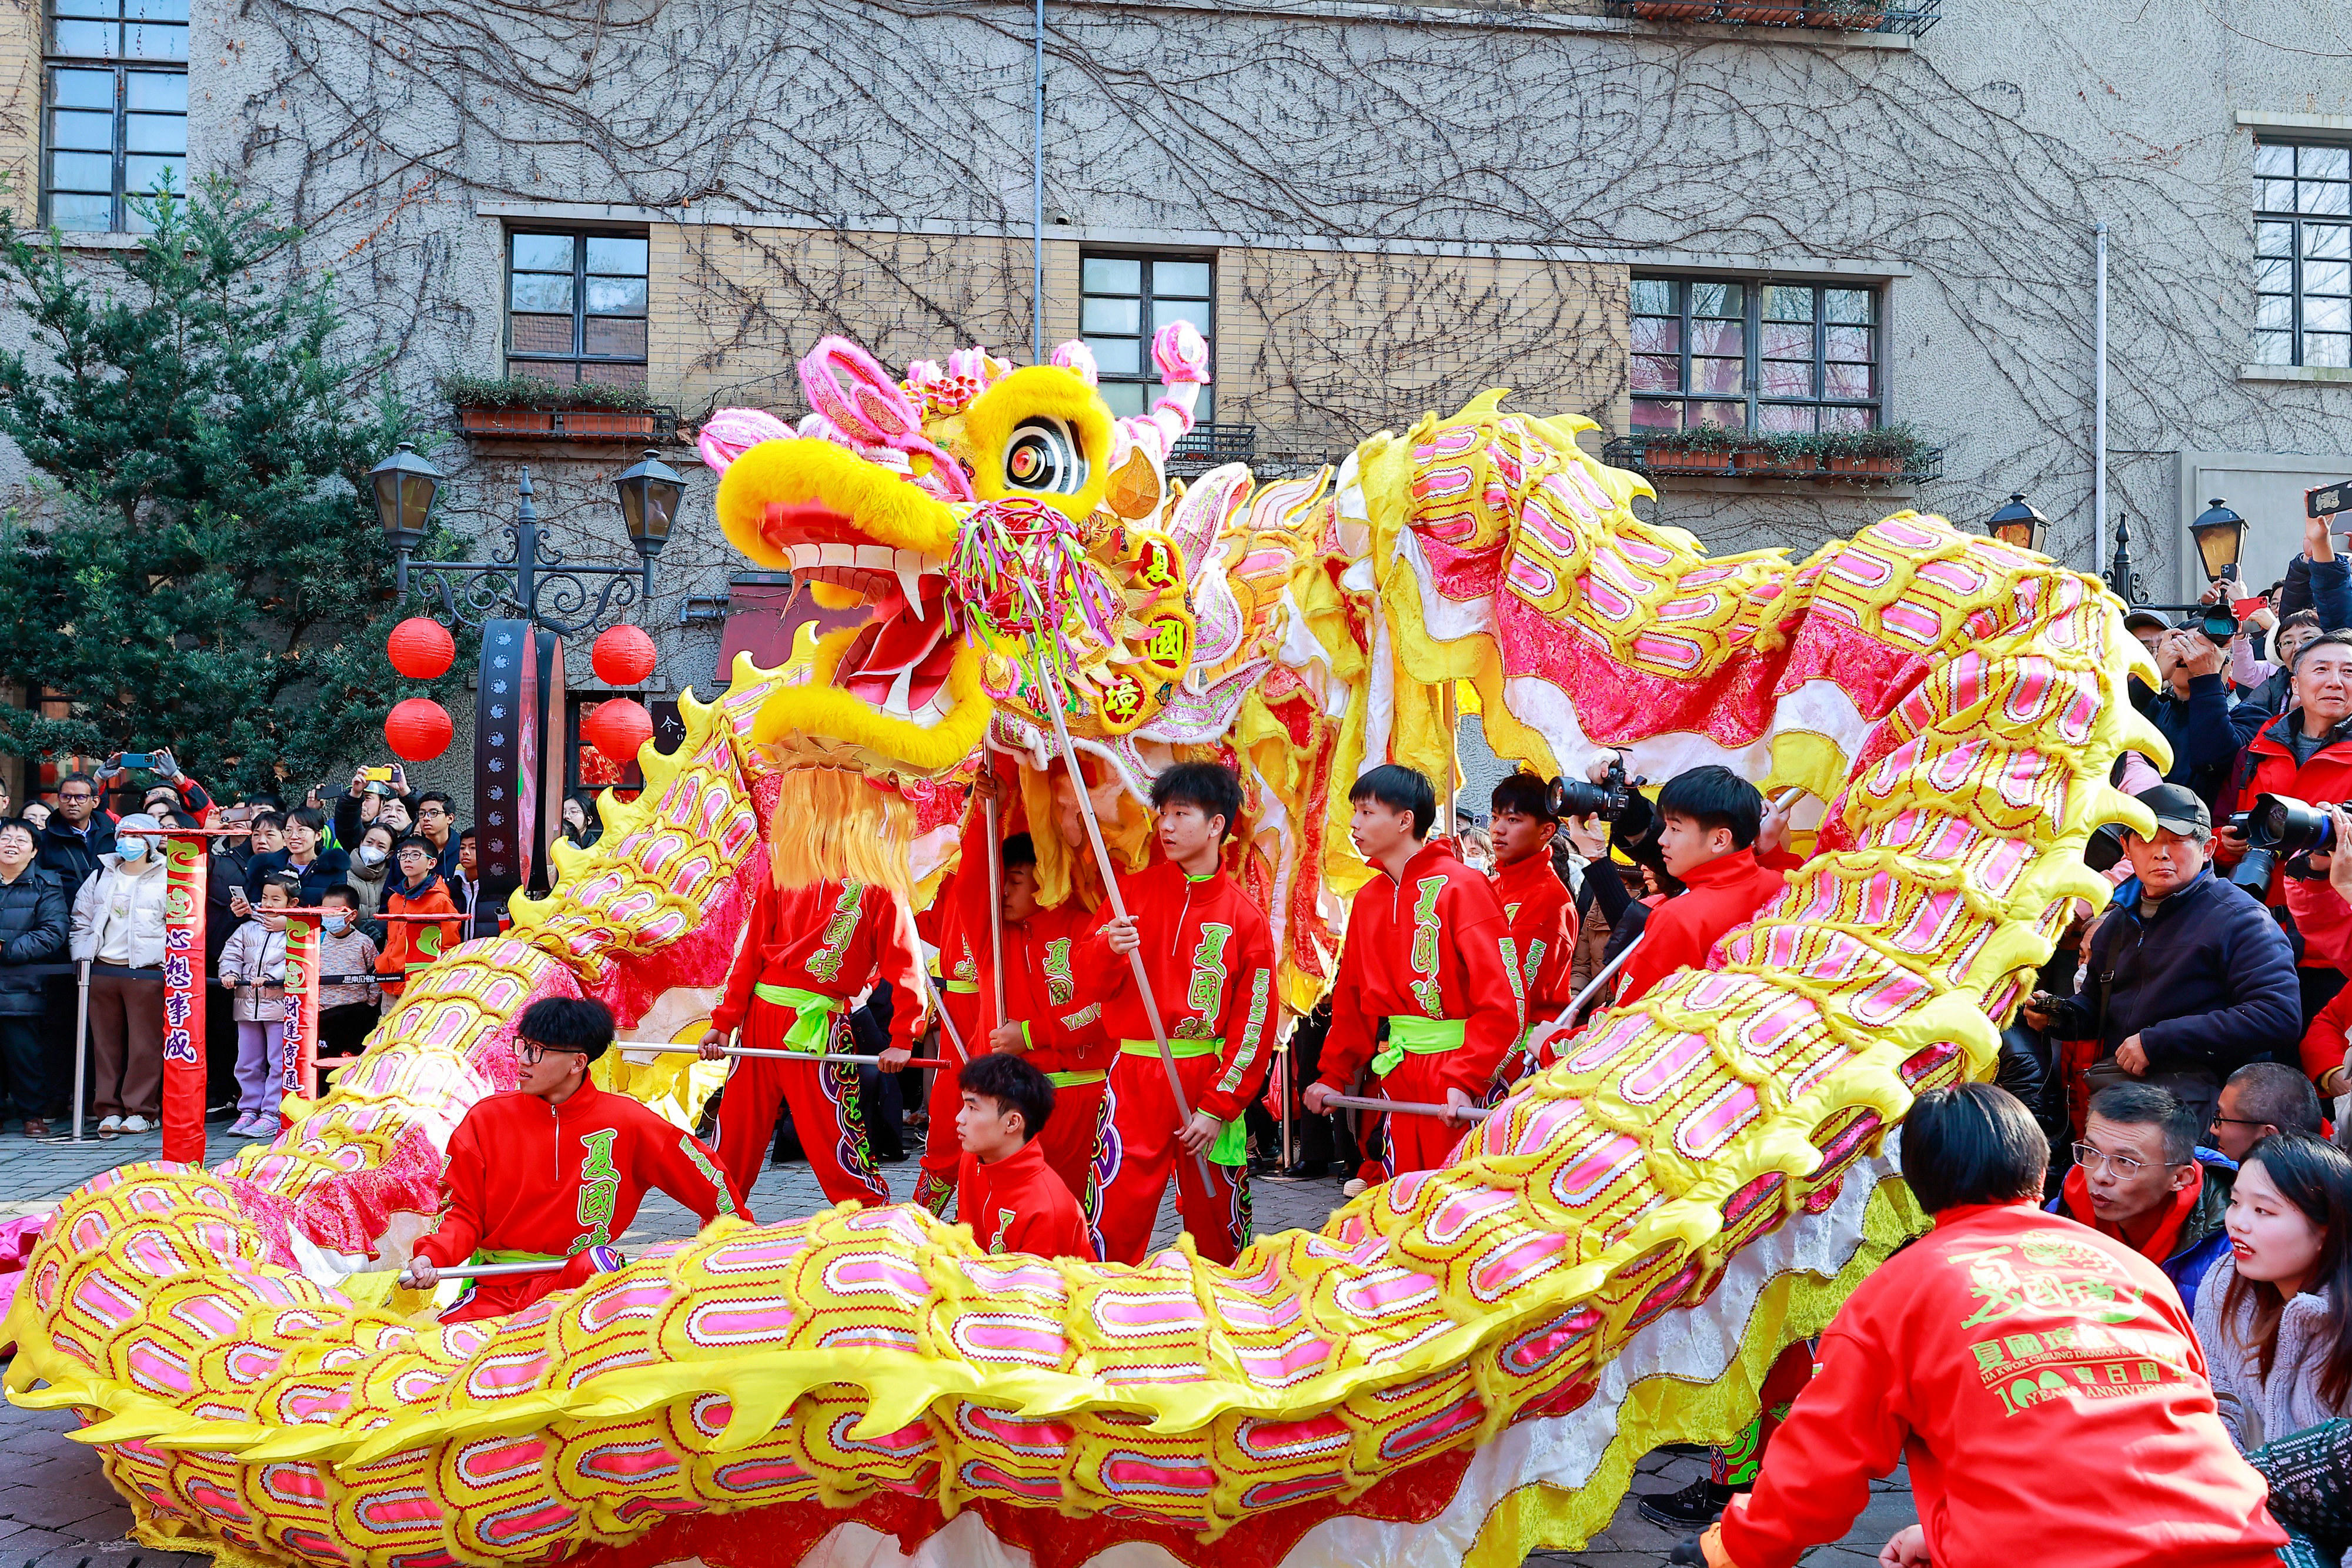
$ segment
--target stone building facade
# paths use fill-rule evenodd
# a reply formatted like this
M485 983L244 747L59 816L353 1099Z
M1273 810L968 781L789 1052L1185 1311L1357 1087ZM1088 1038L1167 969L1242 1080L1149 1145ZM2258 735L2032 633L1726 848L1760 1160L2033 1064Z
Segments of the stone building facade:
M1366 434L1502 384L1535 409L1588 413L1612 437L1703 417L1780 430L1907 423L1940 453L1903 483L1659 475L1655 513L1723 549L1811 546L1903 505L1977 522L2016 490L2051 517L2051 553L2092 567L2096 225L2108 233L2107 515L2126 520L2152 598L2181 596L2187 520L2221 494L2253 520L2247 573L2266 581L2300 536L2301 486L2352 473L2351 20L2332 0L2253 0L2220 10L2187 0L1842 4L1874 30L1804 26L1804 6L1607 0L1423 5L1354 0L1047 0L1044 27L1044 229L1032 235L1034 10L988 0L640 0L397 10L358 0L0 0L0 169L76 246L131 244L121 193L161 166L229 176L308 231L294 265L334 270L359 335L397 351L397 374L450 432L430 444L460 523L488 532L511 517L514 476L528 465L562 543L594 559L625 554L608 484L639 444L457 435L437 379L528 371L636 385L688 429L716 405L803 411L793 365L822 333L854 336L895 365L978 341L1011 356L1086 335L1110 372L1157 317L1192 316L1213 341L1213 418L1275 470L1333 458ZM710 686L739 561L717 537L701 471L643 618L666 655L653 694Z

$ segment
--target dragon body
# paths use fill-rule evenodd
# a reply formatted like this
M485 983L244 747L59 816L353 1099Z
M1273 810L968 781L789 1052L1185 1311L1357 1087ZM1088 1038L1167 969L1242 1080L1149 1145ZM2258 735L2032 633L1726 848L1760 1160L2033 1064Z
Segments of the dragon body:
M2105 895L2079 852L2099 824L2145 816L2105 782L2119 750L2164 751L2120 689L2144 655L2097 585L2042 559L1905 512L1795 564L1775 550L1717 559L1629 509L1643 485L1579 449L1580 422L1507 412L1500 392L1365 444L1334 472L1261 486L1233 467L1181 488L1163 477L1205 359L1186 328L1155 342L1168 392L1145 420L1112 420L1080 350L1016 371L973 350L897 379L834 340L803 367L815 412L799 426L733 410L704 428L723 526L745 553L874 613L767 673L740 663L723 699L680 702L688 733L587 850L557 847L561 882L503 937L467 942L411 984L355 1067L277 1140L216 1167L126 1166L64 1202L10 1314L16 1401L77 1409L146 1542L247 1564L795 1563L846 1542L881 1561L1081 1563L1149 1543L1181 1563L1515 1563L1538 1546L1578 1547L1608 1520L1635 1457L1664 1439L1728 1437L1780 1346L1821 1326L1851 1284L1919 1222L1886 1158L1887 1134L1920 1088L1990 1072L1996 1030L2068 921ZM919 1208L843 1209L759 1227L730 1219L509 1319L447 1328L344 1277L402 1256L434 1208L440 1149L468 1104L512 1082L511 1020L540 995L598 996L635 1032L698 1026L767 863L769 821L805 769L848 769L911 812L919 883L954 840L961 771L985 740L1047 762L1051 695L988 594L1059 603L1058 693L1111 809L1173 757L1221 756L1244 771L1251 807L1243 874L1278 922L1286 1000L1304 1007L1327 979L1336 900L1366 873L1345 851L1346 783L1370 761L1445 765L1447 687L1473 692L1496 749L1552 769L1622 746L1653 779L1711 759L1823 800L1812 859L1711 961L1599 1020L1461 1145L1450 1166L1375 1187L1312 1232L1265 1237L1218 1269L1180 1241L1133 1268L991 1257ZM613 1063L618 1085L683 1107L694 1097ZM1073 857L1040 870L1066 887L1087 873Z

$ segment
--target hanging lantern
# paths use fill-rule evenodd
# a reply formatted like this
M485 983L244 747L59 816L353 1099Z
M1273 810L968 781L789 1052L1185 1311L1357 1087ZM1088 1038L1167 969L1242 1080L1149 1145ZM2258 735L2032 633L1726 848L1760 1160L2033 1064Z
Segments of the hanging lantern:
M624 766L635 762L641 747L653 737L654 725L647 708L631 698L615 698L598 703L583 722L582 734L604 757Z
M399 674L410 679L429 680L444 674L452 664L457 648L449 630L430 617L417 616L403 620L392 630L386 643L391 664Z
M447 748L454 732L451 717L439 703L426 698L409 698L393 706L384 723L385 740L394 754L406 761L423 762L438 757Z
M611 688L639 687L655 669L657 653L652 639L641 627L625 623L611 627L597 636L592 647L592 666L597 677Z

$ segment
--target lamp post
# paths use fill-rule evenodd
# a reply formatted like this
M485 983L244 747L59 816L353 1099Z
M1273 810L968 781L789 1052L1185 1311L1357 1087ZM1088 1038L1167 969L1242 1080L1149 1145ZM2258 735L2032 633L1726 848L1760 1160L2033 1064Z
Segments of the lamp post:
M484 561L415 560L443 476L406 442L370 472L379 522L394 554L396 584L404 598L415 585L436 620L480 627L482 643L477 682L474 772L478 903L494 910L525 884L543 892L549 871L544 848L561 820L567 722L562 637L613 625L652 595L654 561L666 544L683 497L683 480L651 450L614 481L625 526L639 559L635 567L575 564L543 538L528 469L520 476L516 514L508 543ZM590 581L603 580L592 600Z
M483 561L414 561L413 553L423 538L427 517L444 476L406 442L371 471L378 518L395 554L397 589L405 596L415 576L438 621L476 626L508 611L553 633L576 633L609 624L652 594L654 560L666 544L683 491L683 482L652 450L614 481L625 523L640 560L635 568L573 564L542 537L528 469L520 475L516 517L506 549ZM585 578L605 580L592 606Z
M2212 497L2207 509L2189 526L2209 580L2236 580L2247 521L2218 497Z
M2048 520L2027 502L2022 491L2011 495L2007 503L1994 512L1987 520L1987 534L2018 549L2044 553Z

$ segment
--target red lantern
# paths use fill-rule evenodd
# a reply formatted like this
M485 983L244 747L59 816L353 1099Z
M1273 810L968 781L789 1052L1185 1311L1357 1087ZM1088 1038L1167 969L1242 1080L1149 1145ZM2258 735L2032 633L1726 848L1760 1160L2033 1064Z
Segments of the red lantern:
M592 666L598 678L610 687L630 688L641 685L656 665L656 650L651 638L643 629L632 624L619 624L606 630L595 639L592 648Z
M394 628L387 640L387 651L393 666L400 674L412 679L435 679L449 670L457 652L451 632L432 618L420 616L404 619Z
M425 761L439 757L448 747L454 732L450 715L437 702L425 698L410 698L394 706L384 723L384 735L394 753L407 761Z
M647 708L633 699L616 698L599 702L582 724L583 737L603 755L624 767L636 760L641 747L652 738L655 727Z

